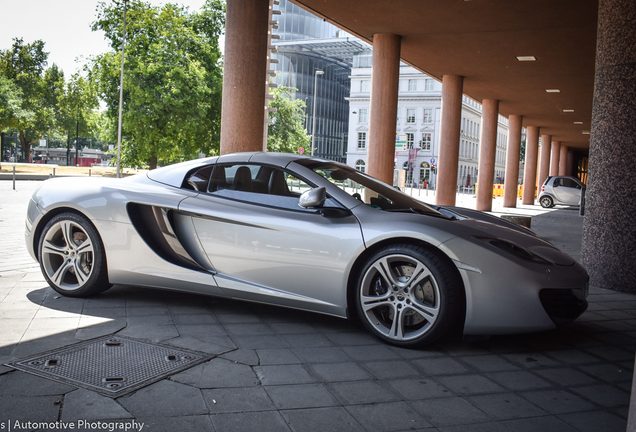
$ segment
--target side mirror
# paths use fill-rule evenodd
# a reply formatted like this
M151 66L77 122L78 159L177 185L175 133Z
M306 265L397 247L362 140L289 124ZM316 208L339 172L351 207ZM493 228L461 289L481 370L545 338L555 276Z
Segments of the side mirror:
M306 191L300 196L298 205L303 208L318 208L323 206L326 199L326 187L320 187L312 189Z

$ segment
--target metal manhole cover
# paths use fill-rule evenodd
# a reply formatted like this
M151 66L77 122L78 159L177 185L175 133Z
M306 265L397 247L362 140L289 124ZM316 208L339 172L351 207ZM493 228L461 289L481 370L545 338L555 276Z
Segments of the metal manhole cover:
M107 336L39 354L6 364L16 369L60 382L88 389L109 397L118 397L160 380L168 376L209 360L215 356L165 345L154 344L120 336Z

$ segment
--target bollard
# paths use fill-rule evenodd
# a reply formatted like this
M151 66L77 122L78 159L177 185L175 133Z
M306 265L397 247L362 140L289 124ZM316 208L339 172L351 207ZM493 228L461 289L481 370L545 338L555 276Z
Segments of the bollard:
M91 170L90 168L88 173L89 177L91 177Z
M15 180L16 182L15 176L16 174L15 165L13 165L13 190L15 190Z
M57 168L53 167L53 177L55 177L55 173L56 169Z

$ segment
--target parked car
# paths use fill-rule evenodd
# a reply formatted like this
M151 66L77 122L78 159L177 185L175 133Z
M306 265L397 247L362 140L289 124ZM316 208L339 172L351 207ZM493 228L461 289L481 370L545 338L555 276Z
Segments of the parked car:
M576 178L567 176L548 176L542 186L539 196L539 201L542 207L546 208L550 208L556 205L560 205L579 206L581 202L581 195L586 186Z
M35 191L29 205L26 222L26 244L31 255L38 260L46 281L60 294L77 298L97 294L116 284L148 286L279 305L342 317L359 317L369 331L390 344L406 347L428 344L457 330L465 335L486 335L547 330L577 318L587 308L588 274L575 260L524 228L481 212L453 207L432 207L348 166L331 161L297 155L259 152L232 154L181 163L123 179L89 178L80 181L61 177L47 180Z

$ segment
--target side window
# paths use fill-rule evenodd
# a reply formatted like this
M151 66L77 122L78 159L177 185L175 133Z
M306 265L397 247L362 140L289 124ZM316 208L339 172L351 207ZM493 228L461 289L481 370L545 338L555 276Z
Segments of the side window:
M213 195L247 202L258 205L263 205L290 210L303 211L310 211L301 208L298 204L300 195L313 187L308 183L283 170L264 165L242 164L234 165L217 165L212 173L209 192Z
M182 185L183 188L189 189L201 192L207 191L209 181L213 166L206 166L188 174Z
M580 189L580 185L573 180L568 178L563 178L562 181L563 186L567 187Z

